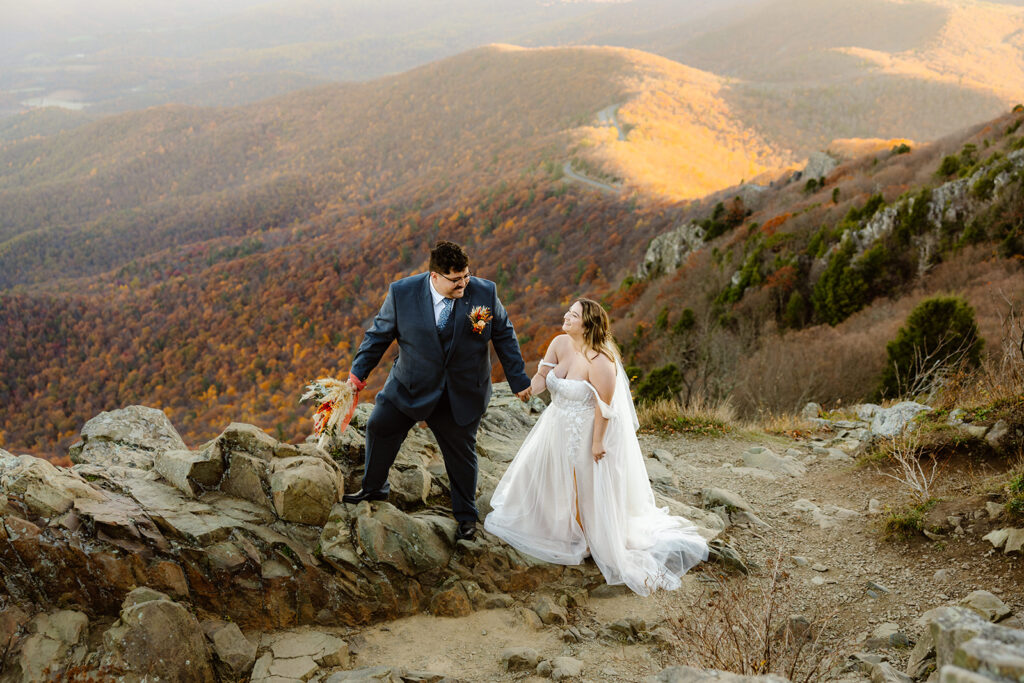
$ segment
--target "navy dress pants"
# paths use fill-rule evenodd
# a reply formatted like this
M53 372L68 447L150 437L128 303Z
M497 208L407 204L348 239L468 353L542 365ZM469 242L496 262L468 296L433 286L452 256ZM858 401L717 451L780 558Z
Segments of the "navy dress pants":
M440 447L451 488L453 517L459 521L477 521L478 515L475 500L478 473L475 446L480 417L466 425L458 425L453 418L446 391L426 421ZM383 396L378 395L366 429L366 445L365 468L362 484L362 491L387 493L390 489L388 474L409 431L417 421L402 412Z

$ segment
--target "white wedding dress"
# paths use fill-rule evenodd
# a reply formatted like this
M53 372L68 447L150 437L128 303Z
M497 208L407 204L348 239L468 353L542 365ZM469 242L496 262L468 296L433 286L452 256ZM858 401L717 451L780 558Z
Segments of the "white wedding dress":
M555 564L579 565L589 552L609 585L624 584L642 596L660 588L670 590L680 587L680 576L708 556L708 545L689 521L656 506L636 433L636 414L621 364L616 362L616 385L610 405L601 401L595 388L585 380L561 379L549 371L546 382L553 399L527 437L490 498L493 511L485 517L484 528L526 554ZM591 453L595 408L609 420L604 436L605 456L596 464Z

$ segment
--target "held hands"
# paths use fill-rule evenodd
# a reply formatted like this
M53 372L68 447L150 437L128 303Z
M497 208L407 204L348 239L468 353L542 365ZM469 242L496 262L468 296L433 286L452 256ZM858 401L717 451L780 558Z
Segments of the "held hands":
M532 394L532 389L533 388L529 387L517 393L516 394L520 401L525 402L531 398Z

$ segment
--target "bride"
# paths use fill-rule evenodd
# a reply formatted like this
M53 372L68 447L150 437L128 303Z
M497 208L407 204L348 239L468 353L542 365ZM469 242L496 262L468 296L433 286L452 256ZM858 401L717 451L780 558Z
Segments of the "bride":
M617 349L609 331L609 318L600 303L580 298L564 314L563 332L551 342L531 385L533 395L549 388L552 401L524 442L496 488L491 500L493 510L485 519L484 528L526 554L555 564L577 565L590 554L609 585L624 584L638 594L647 595L657 588L672 590L680 586L680 575L708 557L708 545L689 521L656 507L636 433L636 414Z

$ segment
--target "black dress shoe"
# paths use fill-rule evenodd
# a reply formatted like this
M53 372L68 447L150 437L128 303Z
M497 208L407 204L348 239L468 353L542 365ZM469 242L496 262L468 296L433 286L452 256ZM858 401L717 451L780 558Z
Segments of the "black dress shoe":
M474 521L465 520L460 522L459 520L455 536L457 540L464 540L471 541L475 539L476 525Z
M355 504L364 501L380 501L388 499L388 493L379 491L365 491L361 490L355 493L343 495L343 502Z

